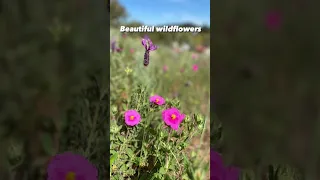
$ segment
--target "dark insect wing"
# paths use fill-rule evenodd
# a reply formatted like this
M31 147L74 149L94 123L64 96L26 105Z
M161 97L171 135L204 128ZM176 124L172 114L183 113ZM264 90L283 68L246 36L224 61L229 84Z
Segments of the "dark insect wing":
M149 64L150 58L148 49L146 52L145 50L144 59L144 66L148 66Z

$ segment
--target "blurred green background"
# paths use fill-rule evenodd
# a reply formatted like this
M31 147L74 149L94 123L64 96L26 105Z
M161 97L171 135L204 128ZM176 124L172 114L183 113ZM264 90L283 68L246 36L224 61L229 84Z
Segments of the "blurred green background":
M54 154L70 151L80 154L88 159L99 171L99 180L107 179L108 175L109 162L105 160L109 150L108 137L109 133L108 116L108 101L109 67L107 67L108 53L108 25L109 19L104 1L79 1L75 0L63 1L0 1L0 84L0 180L41 180L46 179L47 166Z
M212 29L214 33L212 47L215 60L212 71L214 93L217 119L213 122L215 128L212 132L211 141L215 148L224 155L226 162L256 172L256 176L250 179L271 179L269 170L280 168L278 178L293 179L319 179L319 145L320 120L319 115L319 27L319 23L314 23L317 19L319 2L293 1L257 1L248 0L239 2L218 2L213 6L212 15L213 24ZM269 13L275 13L274 17L268 19ZM279 23L278 27L273 23Z

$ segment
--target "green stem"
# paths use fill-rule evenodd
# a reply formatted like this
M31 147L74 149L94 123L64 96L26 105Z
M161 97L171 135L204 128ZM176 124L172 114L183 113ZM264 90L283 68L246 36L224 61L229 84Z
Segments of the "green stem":
M173 129L169 128L169 133L167 141L167 143L168 145L171 137L172 130Z

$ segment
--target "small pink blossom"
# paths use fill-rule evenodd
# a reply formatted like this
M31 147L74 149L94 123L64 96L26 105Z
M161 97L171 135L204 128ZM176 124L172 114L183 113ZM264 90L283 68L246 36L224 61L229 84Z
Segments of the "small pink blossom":
M130 50L130 53L134 54L132 53L134 53L134 49L132 47Z
M134 126L140 123L141 119L141 117L139 113L135 110L127 110L124 115L125 123L130 126Z
M280 13L276 11L271 11L267 13L265 17L265 23L268 29L272 31L274 31L279 30L282 24L282 17Z
M172 129L177 130L178 130L180 124L183 120L185 117L185 115L181 113L180 112L178 109L174 108L169 108L171 109L167 109L162 112L162 117L166 125L170 126Z
M198 54L194 53L192 55L192 59L198 59Z
M194 64L192 67L192 69L194 72L198 71L198 65Z
M158 95L154 95L150 97L150 102L155 104L158 105L163 105L165 102L164 98Z
M168 71L168 66L166 65L163 66L163 70L164 72Z
M184 72L184 68L181 68L180 71L182 74Z

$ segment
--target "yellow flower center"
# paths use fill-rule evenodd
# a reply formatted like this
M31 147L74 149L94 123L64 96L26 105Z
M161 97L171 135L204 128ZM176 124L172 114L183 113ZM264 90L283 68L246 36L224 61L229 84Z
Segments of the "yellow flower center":
M134 120L134 116L130 116L130 120Z
M159 101L158 97L155 101L157 104Z
M65 180L76 180L75 177L75 173L73 172L68 172L66 176Z
M175 120L176 119L176 115L174 114L171 115L172 120Z

